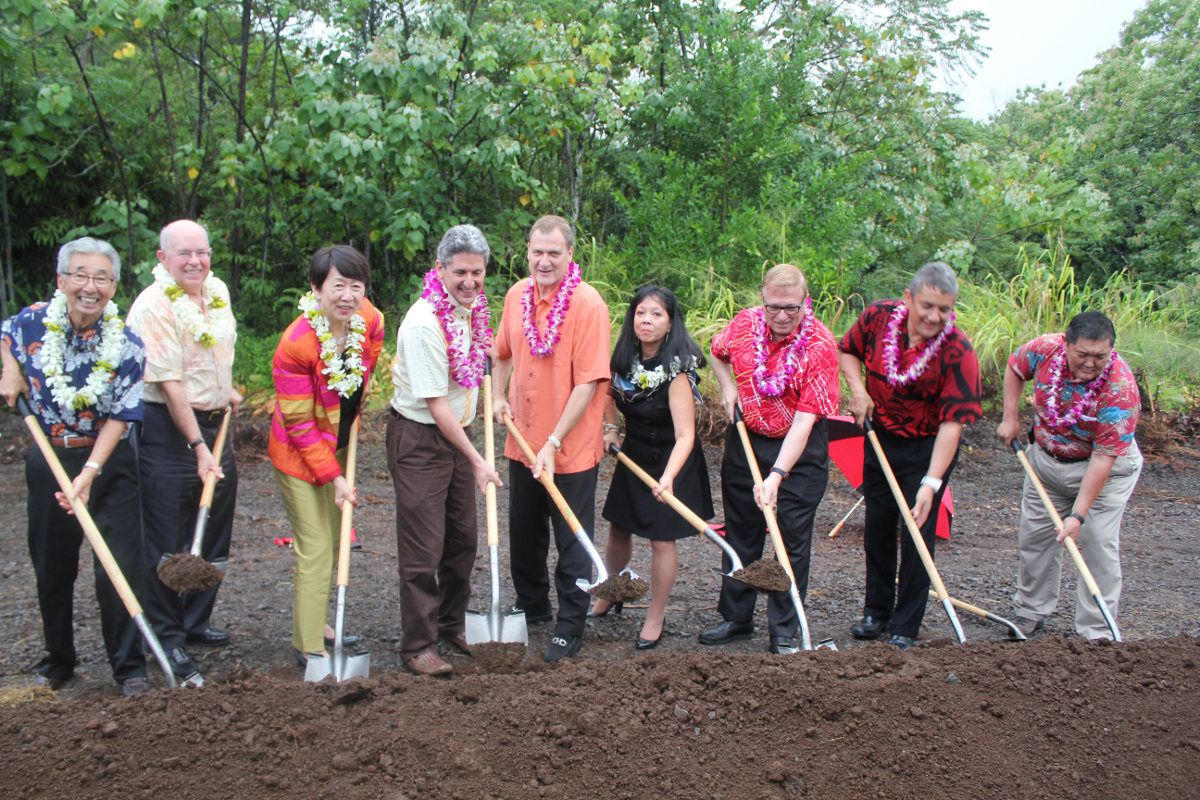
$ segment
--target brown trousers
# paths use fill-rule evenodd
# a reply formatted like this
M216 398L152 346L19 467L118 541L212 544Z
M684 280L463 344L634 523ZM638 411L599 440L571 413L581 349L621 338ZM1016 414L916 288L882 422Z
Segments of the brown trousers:
M465 614L470 596L470 578L477 547L476 493L473 468L467 458L433 426L414 422L392 410L389 416L386 442L389 468L396 496L397 551L402 628L401 657L405 662L433 646L437 635L452 636L465 632Z

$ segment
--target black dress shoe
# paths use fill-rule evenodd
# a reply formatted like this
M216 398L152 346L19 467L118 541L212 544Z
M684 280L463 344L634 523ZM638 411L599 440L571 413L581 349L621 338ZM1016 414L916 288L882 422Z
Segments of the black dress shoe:
M175 648L168 653L168 658L172 671L177 678L187 678L200 672L195 661L181 648Z
M752 621L743 623L727 621L714 628L700 633L698 639L701 644L710 645L720 645L734 640L752 638L754 629Z
M43 674L39 672L35 674L32 682L34 686L45 686L52 690L57 690L73 678L73 674Z
M661 640L661 634L658 639L650 640L645 639L640 636L637 639L635 645L636 650L648 650L657 647Z
M864 616L861 621L852 628L852 634L854 638L864 640L877 639L884 631L887 627L887 622L870 616Z
M203 646L222 646L228 643L231 637L228 632L210 627L203 632L195 633L189 633L186 637L186 643L189 644Z
M792 654L798 652L799 648L796 645L793 637L774 636L770 638L769 652L773 654Z
M347 648L356 646L360 643L361 639L360 635L347 634L343 634L343 646ZM335 646L335 637L324 637L323 641L327 649Z
M893 635L887 642L888 645L894 646L901 650L907 650L914 646L914 640L913 638L900 635Z
M616 615L622 615L624 602L620 601L615 603L610 602L607 608L602 612L598 613L591 609L587 613L587 618L601 618L607 616L611 610Z
M552 639L544 654L543 660L548 663L553 663L565 658L571 658L577 655L582 645L582 637L578 635L556 635Z
M547 612L543 614L533 614L519 607L514 605L504 614L508 615L525 614L527 624L535 624L553 621L554 617L552 612Z

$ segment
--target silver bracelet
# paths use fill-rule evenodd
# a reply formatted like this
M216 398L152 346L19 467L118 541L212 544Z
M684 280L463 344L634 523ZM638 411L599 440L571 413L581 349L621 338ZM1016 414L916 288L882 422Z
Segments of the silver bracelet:
M619 433L620 427L616 424L606 422L603 426L604 433Z
M920 483L923 486L927 485L933 488L935 493L940 490L943 484L943 480L926 474L922 479Z
M87 461L84 466L93 468L98 476L102 474L102 468L100 464L94 461Z
M555 452L560 452L562 448L562 442L556 437L552 433L547 438L548 442L554 447Z

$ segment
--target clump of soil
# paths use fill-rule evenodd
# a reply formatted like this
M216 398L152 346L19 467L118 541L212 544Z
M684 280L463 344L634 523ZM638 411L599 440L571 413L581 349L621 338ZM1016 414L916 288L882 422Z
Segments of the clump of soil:
M193 594L205 591L220 583L225 575L221 570L203 559L190 553L175 553L158 565L157 573L161 581L172 590L185 594Z
M776 592L789 590L791 586L791 581L782 566L776 560L763 558L758 560L741 570L733 572L731 577L739 581L762 591Z
M513 674L518 672L526 656L526 645L521 643L485 642L471 645L472 655L476 664L483 672L498 674Z
M639 578L631 578L628 574L622 573L610 576L608 579L589 590L589 594L611 603L633 601L643 598L649 591L649 584L646 580Z

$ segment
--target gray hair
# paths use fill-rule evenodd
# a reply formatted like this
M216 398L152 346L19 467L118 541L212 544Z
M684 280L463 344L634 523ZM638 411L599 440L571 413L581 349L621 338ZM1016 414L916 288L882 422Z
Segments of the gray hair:
M58 250L56 274L64 275L68 274L71 256L76 253L85 254L98 254L107 257L112 268L114 280L120 280L120 258L116 250L107 242L90 237L82 237L65 244Z
M468 224L462 224L451 228L445 233L438 246L436 252L437 261L444 267L448 267L454 256L460 253L477 254L483 256L485 265L490 256L490 248L484 234L475 226Z
M925 264L916 272L911 281L908 288L912 296L918 294L923 288L927 287L956 297L958 293L958 281L952 268L947 263L934 261Z

